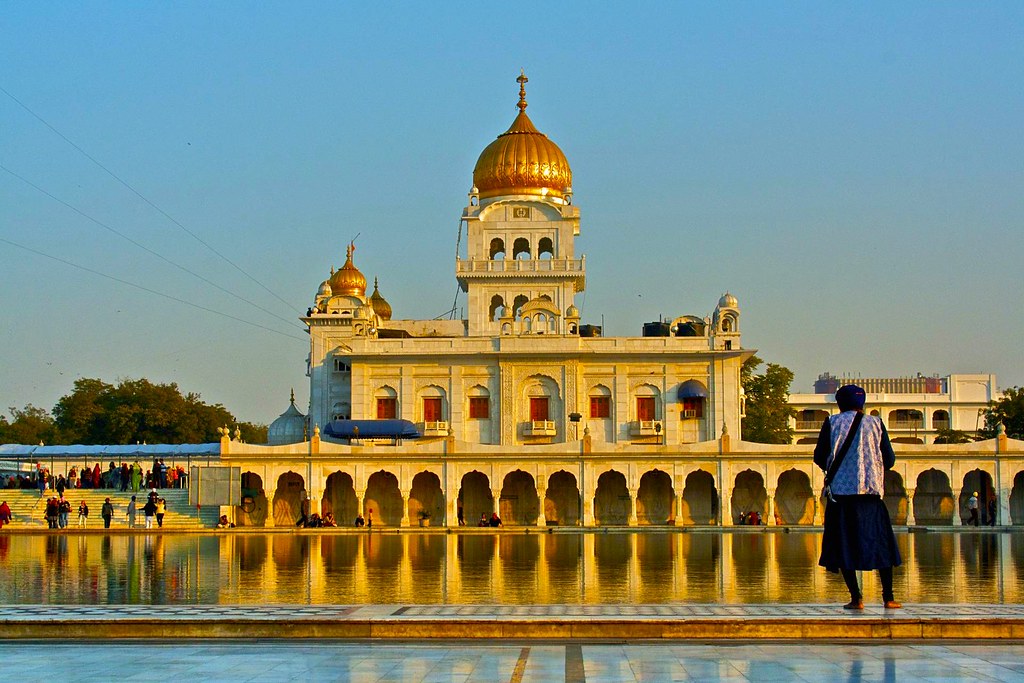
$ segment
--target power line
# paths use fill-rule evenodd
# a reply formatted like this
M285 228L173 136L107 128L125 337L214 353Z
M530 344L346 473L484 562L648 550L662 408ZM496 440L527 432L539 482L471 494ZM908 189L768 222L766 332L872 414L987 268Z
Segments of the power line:
M12 241L0 236L0 241L9 245L72 267L143 291L167 299L210 313L214 314L286 337L306 342L304 338L290 334L219 311L170 295L143 286L93 269Z
M171 222L219 257L280 301L291 310L296 310L293 305L278 295L253 276L181 223L92 156L36 113L7 90L0 86L0 90L32 116L123 186Z
M149 248L107 224L89 215L0 163L0 168L34 189L86 219L122 238L144 251L222 291L293 327L303 329L292 320L288 320L240 295L233 292L219 285L203 276Z

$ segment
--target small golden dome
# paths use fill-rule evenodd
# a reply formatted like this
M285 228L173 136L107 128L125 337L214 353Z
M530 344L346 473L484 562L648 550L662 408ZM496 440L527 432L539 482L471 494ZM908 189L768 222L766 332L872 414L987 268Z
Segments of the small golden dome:
M483 150L473 171L473 181L482 199L504 195L535 195L562 199L566 188L571 187L572 175L568 161L562 150L535 127L525 112L527 106L525 88L528 80L522 72L517 80L520 84L519 113L509 129Z
M374 281L374 290L370 298L370 304L377 315L383 320L390 320L392 316L392 309L390 305L383 296L379 293L377 277Z
M347 249L347 259L344 265L332 275L329 281L330 288L333 295L354 296L365 296L366 280L363 274L353 265L352 256L354 249L354 245L350 244Z

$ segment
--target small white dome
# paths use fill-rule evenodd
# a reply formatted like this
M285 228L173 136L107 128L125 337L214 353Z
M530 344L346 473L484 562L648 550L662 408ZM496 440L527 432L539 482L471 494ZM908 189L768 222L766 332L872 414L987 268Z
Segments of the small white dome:
M323 281L318 290L317 295L319 297L329 297L332 295L332 291L329 280Z
M268 445L281 445L304 442L306 418L295 406L293 391L290 404L286 411L271 423L268 429Z

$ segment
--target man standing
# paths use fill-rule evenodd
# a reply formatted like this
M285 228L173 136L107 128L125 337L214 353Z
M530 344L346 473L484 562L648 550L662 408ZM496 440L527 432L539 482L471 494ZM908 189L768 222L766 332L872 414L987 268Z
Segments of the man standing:
M968 505L970 516L969 525L979 526L979 509L978 492L974 491L968 500Z
M114 509L109 497L107 497L101 509L101 516L104 522L104 528L110 528L112 518L114 513Z
M136 502L136 496L133 495L127 507L127 522L128 528L135 528L136 522L136 515L137 511Z
M145 520L145 529L152 529L154 520L157 510L157 505L153 496L151 496L143 507L143 509Z

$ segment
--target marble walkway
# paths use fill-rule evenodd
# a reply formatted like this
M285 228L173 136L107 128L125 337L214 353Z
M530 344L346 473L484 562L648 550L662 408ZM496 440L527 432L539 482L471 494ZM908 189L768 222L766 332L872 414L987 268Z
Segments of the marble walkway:
M159 638L169 633L195 638L315 638L419 640L458 639L483 642L497 638L524 640L730 640L743 643L750 640L911 641L996 639L1024 641L1024 604L910 604L899 610L883 610L880 605L870 605L862 612L849 612L834 604L721 605L717 604L623 605L541 605L509 606L485 605L210 605L0 605L0 642L6 639L60 638Z
M201 683L236 681L340 681L358 683L516 683L533 682L598 683L690 681L1024 681L1024 644L795 644L761 643L728 645L700 643L556 644L507 641L414 643L273 640L267 641L188 641L169 636L161 641L116 641L76 642L0 641L0 656L5 680L73 683L99 681L196 681Z

